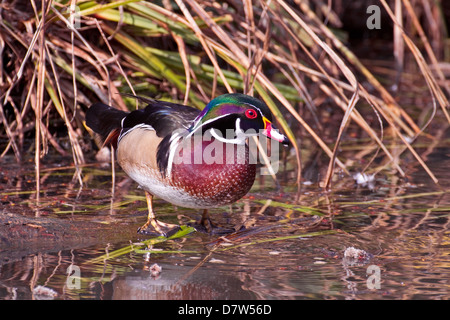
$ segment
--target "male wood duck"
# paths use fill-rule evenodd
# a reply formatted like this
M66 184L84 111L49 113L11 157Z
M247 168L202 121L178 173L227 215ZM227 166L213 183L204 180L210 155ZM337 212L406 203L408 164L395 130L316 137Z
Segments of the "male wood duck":
M139 97L136 98L149 104L146 108L128 112L121 111L101 103L96 103L89 108L86 114L86 125L99 135L105 145L111 144L116 150L118 163L125 172L145 190L148 208L148 221L137 231L142 234L170 236L178 230L179 226L158 221L153 210L153 195L175 205L195 209L203 209L202 224L211 227L207 209L232 203L245 196L255 182L256 164L249 161L249 149L246 140L249 136L257 134L259 130L268 137L286 145L289 144L287 137L279 133L272 124L272 116L270 110L262 101L244 94L224 94L210 101L202 111L188 106ZM209 138L197 139L198 134L205 135L209 134Z

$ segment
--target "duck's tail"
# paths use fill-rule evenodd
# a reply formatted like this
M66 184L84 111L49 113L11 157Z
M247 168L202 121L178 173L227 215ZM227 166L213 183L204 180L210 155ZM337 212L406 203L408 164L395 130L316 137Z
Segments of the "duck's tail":
M87 110L86 115L86 125L96 133L101 145L103 146L111 144L115 149L117 146L117 140L120 134L122 126L122 121L128 114L128 113L111 107L102 103L95 103Z

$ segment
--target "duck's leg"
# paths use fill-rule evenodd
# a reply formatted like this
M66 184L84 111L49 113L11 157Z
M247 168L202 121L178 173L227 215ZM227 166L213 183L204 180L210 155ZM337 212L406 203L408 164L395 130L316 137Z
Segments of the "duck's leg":
M177 232L180 228L178 225L165 223L157 220L155 214L153 210L153 195L146 191L145 192L148 209L148 215L147 222L137 230L139 234L152 235L160 236L169 237Z
M222 235L223 234L227 234L235 231L234 229L226 228L218 226L218 225L211 220L207 209L203 209L202 216L198 224L200 228L198 230L212 234L218 234Z
M213 228L217 228L217 225L212 222L209 216L208 210L206 209L204 209L202 213L202 216L200 221L200 225L203 226L208 233L212 233L213 229Z

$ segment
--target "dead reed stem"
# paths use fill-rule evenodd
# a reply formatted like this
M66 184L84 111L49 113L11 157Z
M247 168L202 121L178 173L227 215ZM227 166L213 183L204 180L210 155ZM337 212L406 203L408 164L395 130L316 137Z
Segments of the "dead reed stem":
M258 96L266 102L279 125L293 143L294 153L289 157L298 169L294 183L300 186L302 178L302 158L306 153L300 146L300 140L310 140L329 157L328 170L323 185L329 187L337 168L349 176L352 171L372 170L369 165L377 159L386 158L379 170L391 167L404 176L400 155L407 149L434 182L439 181L414 148L414 141L419 138L433 139L433 132L428 132L441 113L450 125L448 109L450 89L436 50L436 35L427 35L424 23L442 37L447 34L438 27L445 25L445 20L422 19L437 16L432 12L439 12L439 2L394 0L392 9L385 0L380 0L381 7L393 22L393 53L397 62L396 83L401 81L408 57L413 57L418 67L423 85L431 93L430 116L421 127L414 111L397 99L396 91L390 92L379 79L345 43L333 28L342 28L341 18L334 10L340 5L329 1L326 6L318 1L244 0L237 6L232 2L193 0L166 2L161 6L154 3L129 0L96 2L46 0L38 5L32 0L25 11L2 5L0 12L0 113L2 126L0 134L8 140L1 152L0 159L12 150L18 162L24 160L24 141L32 137L36 177L36 189L40 189L41 158L52 148L64 156L71 152L75 168L82 168L85 160L87 134L83 125L85 108L99 100L123 110L138 108L136 101L122 97L119 92L145 95L188 104L201 108L213 97L226 92L243 92ZM367 165L349 168L346 164L353 154L340 150L346 138L345 132L352 128L360 128L364 138L370 139L371 151L360 152L358 156L369 158ZM328 109L342 116L340 127L330 131L323 112ZM385 142L391 138L401 140L400 154L395 154ZM69 144L64 144L53 128L57 124L64 128ZM77 169L76 177L82 185L81 169ZM417 32L417 36L406 31L408 27Z

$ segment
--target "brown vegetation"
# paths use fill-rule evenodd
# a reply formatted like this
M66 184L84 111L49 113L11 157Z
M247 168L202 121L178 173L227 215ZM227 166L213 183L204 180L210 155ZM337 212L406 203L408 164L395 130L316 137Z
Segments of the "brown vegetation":
M356 171L378 172L388 168L405 175L400 159L406 149L436 183L436 178L412 144L419 136L436 143L436 132L426 132L431 123L443 118L439 125L449 123L448 102L450 87L448 80L449 45L446 22L450 18L449 9L438 1L404 0L356 1L289 1L283 0L261 1L220 1L187 0L139 2L135 1L3 1L0 6L0 108L2 148L0 158L12 151L19 162L31 151L35 154L36 178L40 175L40 160L51 148L62 155L71 155L78 175L90 148L87 131L83 124L84 111L92 102L101 101L124 110L137 108L137 102L118 93L132 93L189 104L200 108L213 97L226 92L242 92L257 96L264 100L273 112L280 127L294 143L298 183L301 177L301 160L309 156L304 149L319 147L330 159L324 185L329 187L336 166L348 174L351 159L365 159L364 165L357 166ZM342 154L340 145L350 124L357 129L359 140L351 143L362 147L358 153ZM426 103L418 106L402 105L397 95L401 86L417 91ZM365 10L374 3L380 10L380 29L369 30L366 23L371 14ZM383 56L377 56L379 48Z

